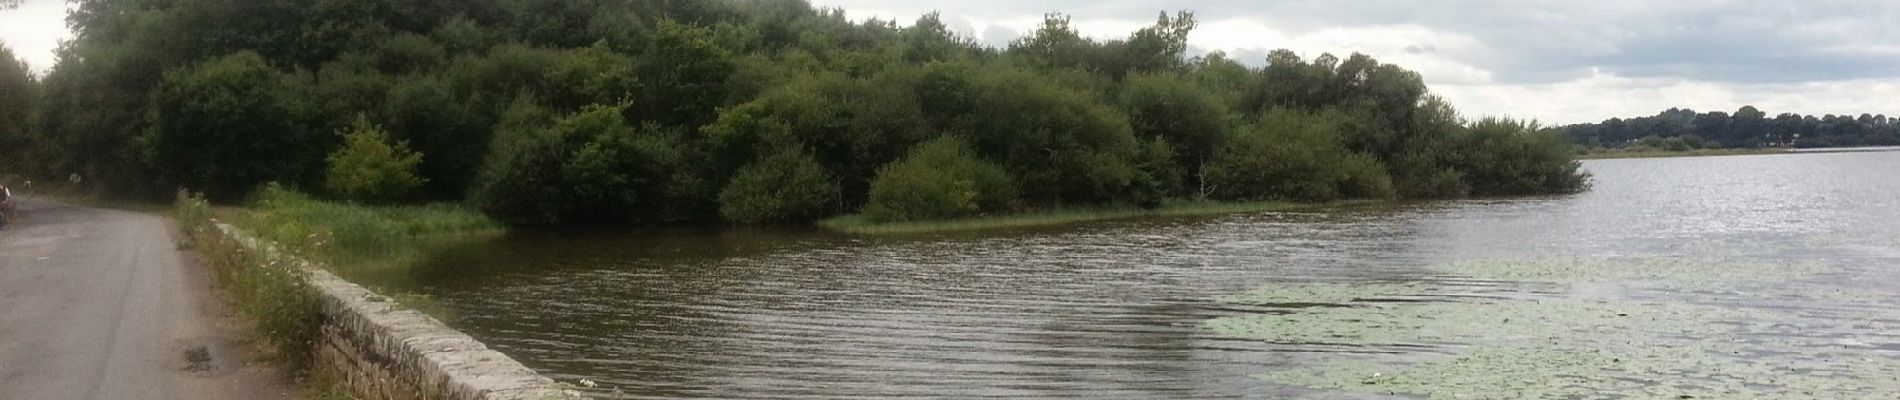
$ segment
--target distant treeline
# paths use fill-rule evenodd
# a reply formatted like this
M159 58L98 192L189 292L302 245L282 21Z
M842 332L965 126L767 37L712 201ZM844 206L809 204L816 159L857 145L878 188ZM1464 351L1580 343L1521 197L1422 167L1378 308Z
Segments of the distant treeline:
M795 223L859 211L877 220L916 220L1106 204L1152 206L1169 199L1321 201L1348 198L1426 198L1569 192L1586 186L1568 142L1551 130L1511 119L1468 121L1428 92L1418 74L1363 56L1302 58L1289 51L1274 51L1263 68L1250 68L1221 54L1185 58L1192 14L1168 15L1120 40L1085 39L1059 14L1003 50L950 32L934 14L903 28L891 21L849 21L840 10L816 9L801 0L80 0L68 23L77 30L51 73L37 83L15 69L0 69L0 119L0 172L57 178L80 171L104 194L161 197L182 186L231 202L271 180L333 198L369 202L464 201L514 223Z
M1672 108L1654 116L1625 119L1614 118L1598 123L1572 125L1561 128L1574 143L1594 148L1617 148L1646 147L1664 150L1684 150L1702 148L1796 147L1801 148L1884 146L1900 145L1900 120L1881 115L1862 114L1857 117L1846 115L1813 116L1783 113L1771 118L1753 106L1746 106L1731 114L1719 111L1700 113L1687 109Z

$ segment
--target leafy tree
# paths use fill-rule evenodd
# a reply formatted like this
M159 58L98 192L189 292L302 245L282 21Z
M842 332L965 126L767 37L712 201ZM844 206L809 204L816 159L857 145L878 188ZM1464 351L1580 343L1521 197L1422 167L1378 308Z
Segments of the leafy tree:
M1214 198L1225 200L1263 200L1326 201L1344 198L1371 198L1390 197L1394 191L1389 177L1377 160L1368 155L1348 151L1340 141L1339 131L1344 127L1343 115L1335 113L1313 113L1277 108L1264 114L1257 122L1246 127L1211 159L1207 173Z
M1121 108L1127 115L1134 134L1140 139L1162 141L1175 151L1170 157L1181 164L1175 167L1189 172L1190 179L1198 180L1202 166L1231 134L1231 112L1214 98L1192 84L1172 75L1134 75L1127 79L1120 98Z
M464 15L457 15L446 20L431 31L430 36L448 52L454 54L467 54L481 52L493 46L495 38L493 32Z
M1015 200L1016 190L1007 173L996 165L978 158L965 142L953 136L945 136L920 145L905 159L882 168L870 188L869 201L864 208L864 215L877 221L906 221L944 219L1007 210Z
M1756 147L1760 145L1763 139L1768 136L1767 131L1766 114L1752 106L1744 106L1730 117L1728 141L1731 146L1742 147ZM1864 119L1863 125L1871 125L1873 121L1871 117Z
M1130 161L1140 149L1125 117L1087 93L1052 85L1035 74L1014 70L997 70L979 79L975 89L982 99L958 130L969 133L973 144L981 154L996 158L1017 181L1025 199L1033 205L1047 206L1068 203L1088 204L1115 200L1123 194L1136 172Z
M559 133L573 141L585 140L562 164L560 169L569 199L570 210L564 219L572 221L609 221L619 223L656 222L667 217L662 213L666 201L664 188L680 158L666 134L655 128L634 129L627 126L615 107L593 106L558 124L555 129L572 129Z
M1166 141L1157 138L1144 143L1131 161L1135 170L1135 174L1131 181L1130 188L1127 200L1143 208L1154 208L1160 206L1163 201L1180 194L1183 183L1184 169L1175 159L1176 149ZM1195 164L1197 171L1202 164Z
M741 224L792 223L809 222L835 211L838 188L831 175L812 157L804 151L795 148L762 158L739 169L730 182L719 194L720 212L728 221Z
M328 116L325 127L333 131L351 128L356 121L352 116L368 114L381 115L390 89L396 84L395 78L378 71L369 57L353 53L342 56L323 65L317 72L313 95L323 115Z
M1171 17L1163 12L1154 25L1137 30L1122 44L1121 67L1117 75L1133 72L1155 72L1176 70L1184 66L1188 36L1197 25L1193 13L1182 11Z
M1498 118L1488 118L1476 122L1456 137L1458 147L1467 149L1455 165L1472 188L1472 194L1482 196L1496 196L1575 192L1588 188L1587 175L1579 172L1580 163L1574 160L1574 148L1558 134L1534 123Z
M615 53L606 47L598 44L590 47L566 51L546 73L546 87L538 91L550 103L564 109L576 109L595 104L615 104L628 101L639 91L637 80L633 70L635 63L630 57Z
M920 63L950 61L964 55L976 52L974 41L956 35L942 22L940 13L932 12L922 16L908 28L903 29L903 61L910 63Z
M381 115L393 136L408 142L421 152L429 155L421 165L421 173L429 179L425 188L430 198L449 199L464 194L470 177L467 172L478 168L491 132L486 128L490 123L478 119L480 115L468 109L468 102L463 101L446 81L432 77L411 77L401 80L388 90Z
M723 133L722 139L736 144L727 160L749 160L754 154L769 154L789 146L804 146L829 171L836 173L842 189L842 200L850 206L862 205L871 182L879 167L896 160L930 135L916 95L906 89L908 76L889 74L870 79L853 79L835 74L802 77L749 103L730 109L711 128Z
M1081 35L1071 24L1071 18L1065 15L1053 14L1045 15L1043 24L1034 31L1012 42L1007 50L1010 55L1026 60L1033 65L1051 68L1086 68L1091 64L1095 55L1097 44Z
M659 222L667 218L667 188L680 157L668 136L654 128L636 129L626 124L618 107L595 105L564 117L541 129L532 121L544 117L545 111L527 102L518 102L503 123L505 134L496 138L496 155L477 184L473 198L482 209L519 223L565 223L598 224Z
M374 52L374 58L382 71L394 74L402 74L433 70L446 60L447 51L441 46L428 37L415 34L404 34L391 37L378 44Z
M735 69L731 56L726 50L715 45L708 30L663 20L643 58L639 73L643 86L639 93L643 96L636 103L635 120L655 122L667 125L698 126L712 120L719 106L724 104L726 82Z
M405 142L394 141L380 128L370 123L366 116L360 116L349 130L341 132L344 144L328 157L328 167L325 177L325 187L331 194L350 200L374 203L384 203L403 200L413 195L423 185L423 179L416 175L417 166L422 162L423 155L410 150Z
M1186 77L1199 85L1203 92L1215 97L1228 109L1241 109L1242 102L1246 89L1255 86L1258 78L1250 68L1230 58L1223 52L1217 51L1188 60Z
M24 172L33 165L30 153L35 147L34 123L33 119L37 101L38 85L25 62L17 58L10 48L0 41L0 153L0 174L16 174Z
M1900 145L1900 125L1882 115L1863 114L1857 117L1831 115L1817 116L1782 113L1770 119L1766 113L1752 106L1744 106L1731 115L1723 112L1698 113L1692 110L1673 108L1654 116L1625 119L1614 118L1597 123L1571 125L1559 129L1574 143L1591 148L1617 149L1638 146L1661 148L1698 148L1780 146L1805 147L1823 147L1869 145ZM1669 139L1683 137L1683 145L1675 147Z
M314 128L316 106L307 101L307 86L294 77L272 69L258 53L242 52L168 73L157 91L149 127L140 139L148 159L166 183L201 190L209 197L223 201L235 200L266 181L304 182L317 173L329 141Z
M470 202L491 216L516 224L551 224L560 222L567 204L560 168L567 156L568 146L556 130L548 129L553 113L524 96L511 103L498 125L488 157L469 195Z

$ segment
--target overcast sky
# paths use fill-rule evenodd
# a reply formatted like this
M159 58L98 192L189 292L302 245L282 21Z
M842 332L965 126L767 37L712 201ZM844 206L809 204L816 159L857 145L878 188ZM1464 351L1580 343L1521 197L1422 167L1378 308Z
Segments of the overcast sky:
M1507 115L1563 124L1651 114L1674 106L1729 111L1751 103L1770 113L1900 113L1900 2L1885 0L1732 1L1718 0L1442 0L812 0L817 6L842 7L853 20L877 16L907 25L922 13L939 10L950 27L982 42L1000 46L1038 24L1044 12L1066 12L1086 35L1104 38L1119 37L1153 22L1160 10L1196 11L1201 25L1189 41L1201 50L1220 50L1257 65L1269 49L1288 48L1311 58L1327 51L1342 55L1357 51L1422 73L1432 88L1470 116ZM62 0L26 0L22 9L0 12L0 36L37 69L49 68L57 41L65 37Z

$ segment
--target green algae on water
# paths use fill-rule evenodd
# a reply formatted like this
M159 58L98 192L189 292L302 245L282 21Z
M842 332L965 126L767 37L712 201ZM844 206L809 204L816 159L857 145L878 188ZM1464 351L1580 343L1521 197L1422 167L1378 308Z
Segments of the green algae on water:
M1272 372L1260 375L1269 381L1325 389L1372 393L1401 393L1439 399L1885 399L1894 395L1900 364L1889 358L1852 357L1845 354L1827 355L1840 358L1773 356L1754 358L1709 357L1710 353L1725 349L1690 344L1682 346L1617 346L1602 348L1571 348L1544 346L1506 346L1479 349L1441 360L1402 366L1361 361L1339 361L1315 367Z
M1568 284L1595 282L1692 283L1705 282L1783 281L1838 271L1838 268L1812 263L1780 263L1734 262L1700 259L1655 259L1626 261L1582 259L1555 259L1524 261L1482 261L1455 263L1434 268L1445 273L1481 279L1504 281L1561 283Z
M1278 315L1254 315L1212 319L1205 325L1221 335L1284 343L1328 343L1361 346L1400 344L1464 343L1488 341L1542 340L1576 334L1624 334L1628 333L1715 334L1709 327L1680 325L1682 321L1703 316L1743 317L1720 307L1561 299L1499 300L1468 303L1458 302L1400 303L1327 309Z
M1398 300L1415 299L1426 296L1456 294L1456 289L1439 287L1419 282L1397 283L1295 283L1259 288L1245 293L1219 297L1218 301L1226 303L1256 305L1287 304L1332 304L1371 300Z
M1862 290L1799 282L1841 270L1817 264L1753 264L1700 260L1626 261L1584 260L1461 263L1435 268L1450 278L1498 281L1481 296L1464 296L1473 288L1436 281L1356 284L1344 283L1274 285L1221 299L1229 303L1259 305L1324 303L1334 305L1218 318L1205 322L1207 328L1220 335L1281 344L1365 347L1406 345L1434 349L1432 353L1403 356L1340 356L1323 362L1263 373L1260 378L1286 385L1351 392L1414 395L1434 399L1638 399L1661 398L1816 399L1890 398L1900 390L1900 345L1900 313L1886 311L1895 296ZM1514 290L1510 282L1532 283ZM1553 283L1570 290L1548 291Z

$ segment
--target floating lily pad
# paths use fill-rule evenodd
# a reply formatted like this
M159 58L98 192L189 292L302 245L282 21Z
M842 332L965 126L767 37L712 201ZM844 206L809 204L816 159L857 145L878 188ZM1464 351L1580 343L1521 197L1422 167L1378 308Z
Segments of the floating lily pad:
M1415 395L1433 399L1640 399L1661 398L1824 399L1891 398L1900 391L1900 315L1886 310L1894 298L1884 293L1800 282L1841 269L1813 264L1748 264L1693 260L1654 261L1548 260L1544 261L1461 263L1438 268L1452 277L1503 282L1480 296L1463 296L1472 288L1443 282L1275 285L1222 299L1239 304L1333 303L1337 306L1215 318L1204 325L1221 335L1289 345L1354 346L1426 345L1443 355L1342 358L1260 374L1263 379L1287 385L1352 392ZM1514 294L1510 282L1529 282ZM1582 290L1622 286L1632 290ZM1571 290L1547 291L1552 283ZM1633 293L1638 295L1605 296L1601 293ZM1420 301L1377 301L1396 298Z

